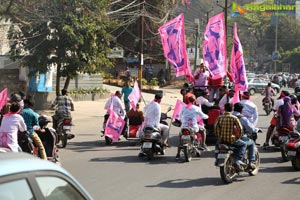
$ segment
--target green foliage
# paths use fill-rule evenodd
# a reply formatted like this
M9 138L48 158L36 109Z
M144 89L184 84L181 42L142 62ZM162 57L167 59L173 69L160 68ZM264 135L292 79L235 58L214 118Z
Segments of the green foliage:
M72 95L72 94L76 95L77 94L99 94L108 93L110 92L106 89L104 89L100 87L96 87L94 88L86 89L82 88L74 89L69 91L68 93Z
M14 25L18 25L18 28L12 27L9 33L9 38L12 42L10 54L12 59L21 61L23 65L31 68L31 76L38 72L45 72L51 64L57 64L60 76L73 78L79 73L89 73L87 74L99 73L105 67L113 67L112 63L106 56L106 52L110 51L109 42L112 38L108 31L114 26L114 21L108 18L105 10L108 6L109 1L105 0L99 0L87 1L83 0L73 1L58 0L41 3L37 0L33 0L29 2L28 8L19 3L15 3L10 11L14 15L27 22L25 24L20 21L13 18ZM25 8L30 9L30 5L34 5L34 10L35 15L27 17L28 14Z
M151 79L150 84L150 85L154 86L158 86L158 82L159 83L157 78L155 77Z
M142 85L147 85L148 83L148 81L144 78L143 77L141 81Z

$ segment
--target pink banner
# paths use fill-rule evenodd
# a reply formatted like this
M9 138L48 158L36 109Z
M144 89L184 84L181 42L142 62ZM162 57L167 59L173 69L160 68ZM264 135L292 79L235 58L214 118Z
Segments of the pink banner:
M245 65L243 57L243 51L242 46L237 33L237 25L238 24L234 23L234 41L233 43L231 56L230 67L231 75L232 75L236 91L238 89L243 92L248 90L248 84L246 76L246 72Z
M165 58L174 66L174 70L176 77L186 75L186 79L191 82L195 81L194 80L193 77L191 73L190 65L186 49L185 31L184 24L184 16L185 15L181 14L179 16L171 20L159 28L158 30L160 34L161 38L161 42L163 47L164 53Z
M203 51L202 50L203 56L203 61L205 65L206 66L207 66L214 80L215 79L222 77L226 76L226 59L227 55L226 46L226 32L224 18L224 13L221 13L217 15L210 18L208 23L204 34Z
M108 119L106 123L105 131L104 135L109 137L114 141L118 141L120 134L121 134L125 124L125 121L113 111L111 111Z
M172 117L172 119L175 119L180 120L179 116L182 106L183 106L186 104L180 100L177 100L176 103Z
M131 107L136 111L136 106L141 97L141 92L138 85L137 81L135 81L134 86L132 91L128 97L128 98L130 102Z
M0 110L1 110L3 106L4 106L7 101L8 89L6 88L2 90L0 94Z
M239 99L240 93L240 92L238 88L235 88L235 92L233 98L232 97L232 102L230 103L234 104L240 102L240 97Z

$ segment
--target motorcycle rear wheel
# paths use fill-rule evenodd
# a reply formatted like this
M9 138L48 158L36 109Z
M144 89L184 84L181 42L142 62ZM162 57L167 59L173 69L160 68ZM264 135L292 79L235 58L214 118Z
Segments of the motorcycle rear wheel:
M153 160L154 156L154 154L153 149L147 149L149 150L145 151L146 157L147 155L148 160Z
M250 176L254 176L258 174L259 169L260 165L260 159L259 152L257 151L255 156L256 158L256 163L255 161L256 168L248 172Z
M62 148L65 148L67 144L67 133L64 131L63 130L61 136Z
M186 163L187 162L190 162L192 159L192 152L191 148L188 147L190 146L183 146L183 150L185 158Z
M300 154L297 153L296 158L291 161L293 167L296 171L300 171Z
M286 150L285 145L284 145L280 147L281 154L283 162L287 162L291 160L290 159L288 155L287 154L288 151Z
M224 183L228 184L233 182L233 180L236 175L236 170L234 166L234 157L232 156L230 156L225 162L224 166L221 166L220 169L220 173L221 179L222 179Z
M113 141L112 140L110 137L106 136L105 137L105 141L106 145L111 145Z

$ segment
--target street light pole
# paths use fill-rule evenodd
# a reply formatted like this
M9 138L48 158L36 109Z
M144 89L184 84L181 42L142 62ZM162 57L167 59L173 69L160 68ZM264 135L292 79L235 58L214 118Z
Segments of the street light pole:
M200 26L199 18L196 18L195 20L196 26L197 24L196 31L196 35L195 50L195 60L193 70L195 70L197 65L198 55L197 57L198 51L198 44L199 30L199 24Z
M143 45L144 29L144 17L143 13L144 7L144 0L140 0L141 4L140 11L141 11L140 16L140 21L139 38L140 53L139 57L140 63L138 73L138 85L141 90L142 86L142 68L144 64L143 51Z

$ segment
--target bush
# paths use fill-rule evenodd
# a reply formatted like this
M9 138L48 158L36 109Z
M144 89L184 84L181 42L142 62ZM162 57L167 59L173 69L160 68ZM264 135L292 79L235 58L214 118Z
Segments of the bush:
M142 85L147 85L148 83L148 81L144 78L143 77L141 81Z
M158 82L159 83L157 78L155 77L151 79L150 84L150 85L154 86L158 86Z
M86 89L82 88L74 89L69 91L69 94L99 94L108 93L110 92L106 89L104 89L100 87L96 87L94 88Z

